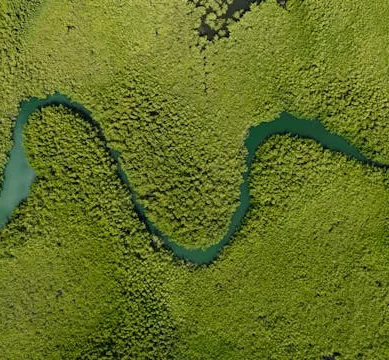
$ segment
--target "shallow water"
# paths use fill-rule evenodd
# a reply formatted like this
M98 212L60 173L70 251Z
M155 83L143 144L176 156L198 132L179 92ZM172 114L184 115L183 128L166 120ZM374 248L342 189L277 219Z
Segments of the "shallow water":
M227 33L221 37L229 35L227 24L227 20L233 18L233 15L241 10L241 17L245 13L250 10L250 5L255 3L258 4L264 0L234 0L228 7L224 15L217 18L225 20L223 25L222 25L221 29ZM220 31L215 30L210 26L206 22L206 17L203 15L201 24L199 30L199 36L206 36L208 40L212 40L216 35L220 35ZM225 0L221 2L226 5L227 1ZM197 1L193 1L191 2L197 3Z

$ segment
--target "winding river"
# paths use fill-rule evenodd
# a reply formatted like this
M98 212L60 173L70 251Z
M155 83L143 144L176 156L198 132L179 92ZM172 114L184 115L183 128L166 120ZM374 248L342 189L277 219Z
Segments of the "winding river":
M4 180L0 200L0 228L6 225L11 218L12 213L29 195L30 188L36 178L36 174L28 162L23 144L23 131L30 115L35 111L48 106L63 106L78 114L86 121L94 126L98 132L98 136L103 142L106 149L115 160L117 173L123 184L130 189L135 210L139 218L145 225L150 234L154 235L161 239L165 247L169 248L175 256L197 264L208 264L215 260L223 247L228 243L239 228L250 206L249 178L252 162L257 148L269 137L276 134L292 134L302 138L310 138L320 143L322 147L341 153L365 163L380 167L388 168L389 166L366 158L357 148L350 144L342 137L326 130L319 120L311 120L301 119L285 112L281 113L279 117L271 121L262 123L249 129L249 133L244 143L248 151L246 162L246 169L243 175L243 181L240 186L240 204L232 216L227 232L216 244L204 249L188 249L180 245L159 229L148 217L144 206L138 201L136 192L122 168L119 159L119 152L110 148L99 123L93 119L90 111L80 104L73 101L63 94L57 93L44 99L33 98L20 104L20 110L13 131L13 146L9 154L9 159L4 172Z

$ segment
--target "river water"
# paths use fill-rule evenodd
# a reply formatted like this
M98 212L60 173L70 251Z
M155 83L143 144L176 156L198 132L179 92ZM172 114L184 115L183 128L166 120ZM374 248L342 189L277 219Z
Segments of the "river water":
M319 143L325 148L341 153L365 163L387 168L387 165L372 161L363 156L358 149L349 143L342 137L332 133L325 129L319 120L302 119L285 112L281 113L277 118L250 128L244 144L248 151L246 162L246 169L243 175L243 181L240 186L240 204L232 216L226 234L213 245L207 248L188 249L177 243L166 234L165 234L149 219L145 208L138 200L136 192L120 164L120 153L109 147L100 124L93 119L91 113L79 103L73 102L63 94L57 93L44 99L33 98L20 104L20 110L13 131L13 137L14 143L9 155L9 159L4 172L4 180L2 190L0 194L0 228L4 226L12 217L13 212L29 195L30 188L37 175L28 163L23 143L23 133L24 127L32 113L37 110L49 106L57 106L61 105L77 113L86 121L93 125L98 131L98 136L103 142L106 149L114 159L117 165L117 173L122 182L131 192L134 208L139 218L146 226L150 234L157 236L163 241L165 247L169 248L175 256L197 264L208 264L215 260L223 247L229 243L240 226L250 206L249 180L252 163L257 148L270 136L278 134L292 134L302 138L312 139Z

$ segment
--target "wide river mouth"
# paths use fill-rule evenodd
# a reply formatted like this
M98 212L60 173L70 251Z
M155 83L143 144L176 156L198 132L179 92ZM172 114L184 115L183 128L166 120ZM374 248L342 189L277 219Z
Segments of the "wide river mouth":
M231 218L228 229L224 236L213 245L206 248L186 248L176 242L160 230L157 225L148 218L146 209L138 200L136 191L121 166L119 152L109 147L108 142L99 123L93 119L91 112L80 104L73 101L65 95L58 92L44 99L32 98L20 104L20 110L13 131L13 146L9 154L9 158L4 173L4 180L0 197L0 228L6 225L8 221L12 219L12 213L29 195L31 186L36 178L36 174L28 162L23 143L23 132L30 116L33 112L48 106L63 106L78 114L86 121L96 128L98 132L98 136L104 144L105 148L113 158L117 165L116 169L118 176L131 193L134 208L139 218L145 225L150 234L157 236L163 241L164 246L171 250L176 257L201 265L209 264L215 260L221 251L231 240L240 227L250 206L249 180L252 163L256 150L266 139L273 135L291 134L303 138L313 139L323 147L355 159L359 161L379 167L389 168L389 166L366 158L361 152L342 137L328 131L319 120L301 119L289 113L283 112L277 118L250 128L244 144L248 151L246 162L246 169L243 174L243 181L240 186L240 203Z

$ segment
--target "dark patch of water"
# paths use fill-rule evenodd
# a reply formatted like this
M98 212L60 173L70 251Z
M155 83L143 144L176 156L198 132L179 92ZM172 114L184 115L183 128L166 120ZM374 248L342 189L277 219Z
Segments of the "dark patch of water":
M227 1L225 0L221 3L227 5L227 10L220 16L217 15L217 10L211 7L207 7L204 14L201 19L201 24L199 30L199 35L204 36L210 41L217 37L229 37L228 20L234 20L236 21L242 17L246 12L250 10L250 6L253 4L259 4L264 0L234 0L231 4L227 4ZM211 24L207 23L207 15L211 14L211 13L215 14L218 21L221 21L221 25L217 29L213 28ZM197 6L204 6L203 0L189 0ZM286 9L286 0L276 0L279 5L285 9Z
M335 358L339 356L341 356L341 354L337 352L335 352L331 355L326 355L322 357L322 360L336 360Z

